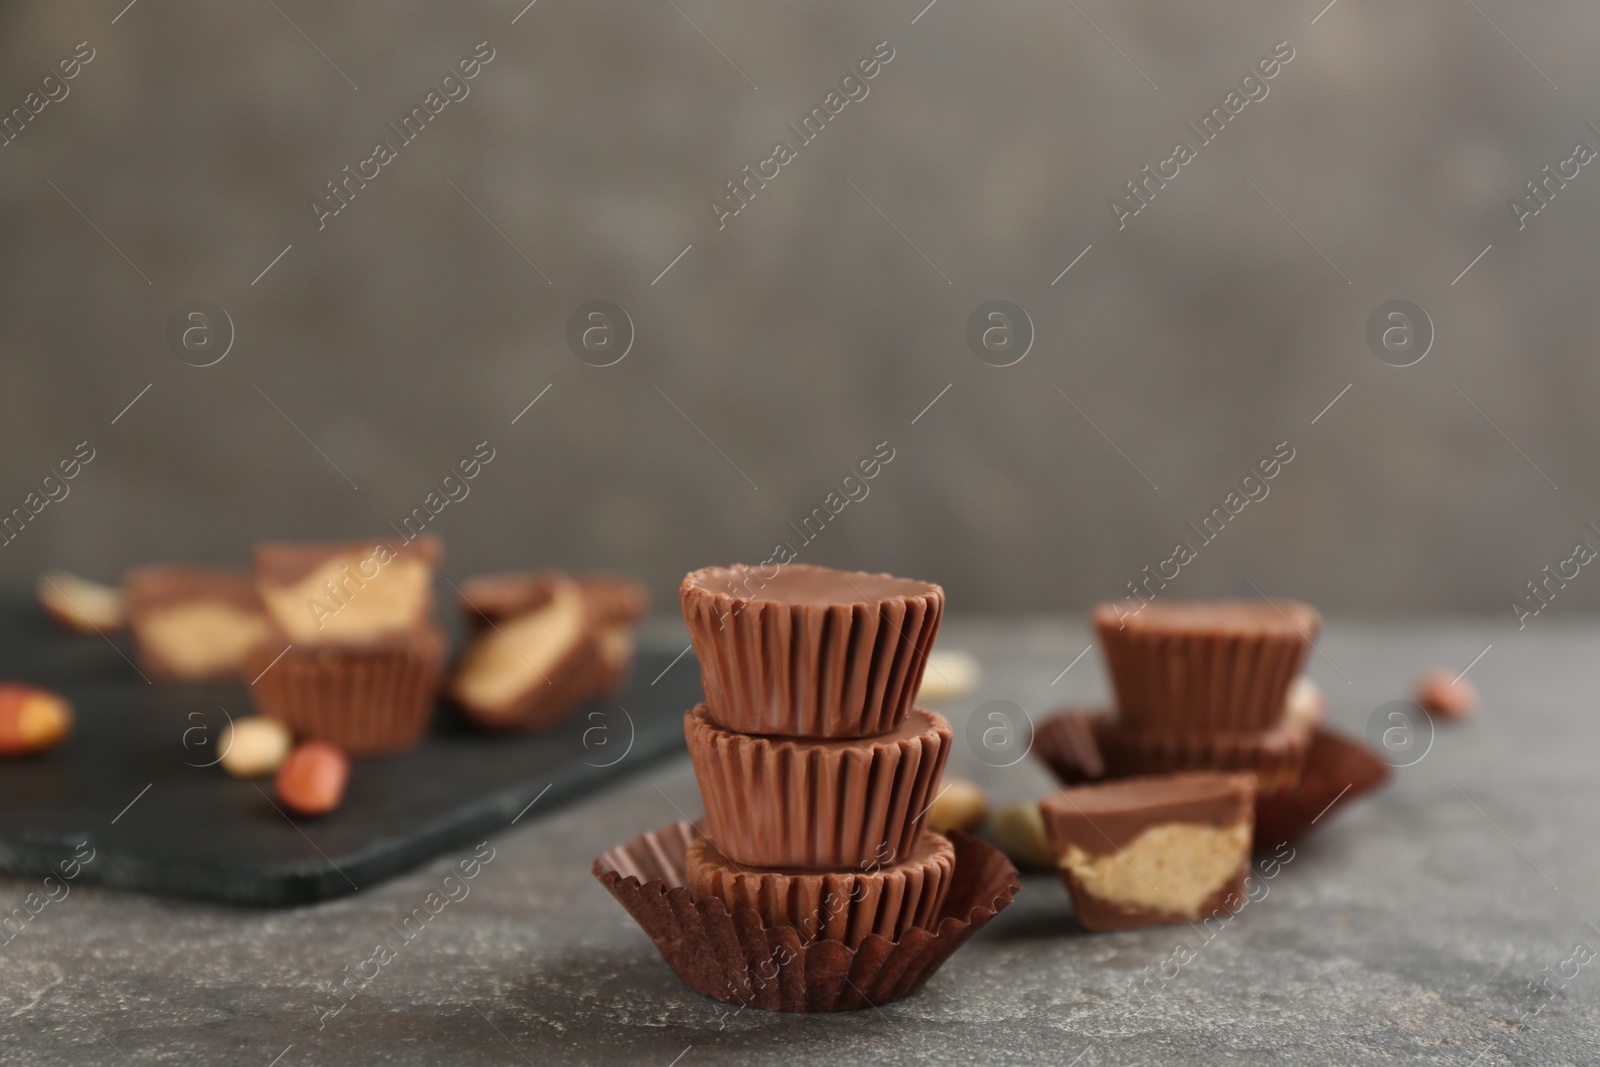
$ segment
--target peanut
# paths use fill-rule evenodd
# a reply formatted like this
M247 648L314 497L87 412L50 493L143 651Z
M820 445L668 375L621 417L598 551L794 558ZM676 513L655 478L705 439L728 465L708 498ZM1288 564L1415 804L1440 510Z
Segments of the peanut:
M325 814L337 808L342 801L349 775L349 759L342 750L326 742L308 741L296 747L278 769L275 781L275 787L279 800L287 807L298 814L310 816Z
M1289 722L1314 728L1321 726L1326 719L1327 699L1320 687L1308 677L1300 676L1295 679L1287 692L1284 718Z
M61 744L71 732L74 718L71 706L57 694L38 687L19 683L0 683L0 756L24 756L46 751Z
M241 718L224 731L221 740L221 765L227 773L238 778L258 778L276 771L288 756L292 747L292 737L287 727L277 720L261 716Z
M964 779L952 779L947 782L930 807L927 822L930 827L937 830L954 830L970 834L981 826L987 815L987 798L982 788L972 781Z
M125 623L124 597L117 588L81 578L68 572L58 570L42 573L36 582L36 595L43 610L56 621L73 630L84 634L109 633L122 629Z
M1020 866L1032 869L1047 870L1056 869L1056 858L1049 844L1041 813L1037 802L1019 802L1004 807L996 815L993 828L993 839L1005 854Z
M926 668L918 695L917 701L935 703L950 700L962 695L969 691L976 685L980 675L980 668L977 660L971 654L957 650L933 651L928 655Z
M1473 683L1464 678L1457 679L1449 670L1435 669L1427 672L1417 681L1416 701L1430 716L1453 720L1464 719L1474 715L1480 702L1479 694Z

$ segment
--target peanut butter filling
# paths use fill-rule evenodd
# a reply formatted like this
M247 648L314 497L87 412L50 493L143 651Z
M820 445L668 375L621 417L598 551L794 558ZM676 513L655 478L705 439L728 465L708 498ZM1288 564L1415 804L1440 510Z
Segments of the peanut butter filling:
M558 584L546 606L486 628L467 649L450 684L451 696L470 708L496 709L505 707L537 685L543 685L584 636L588 618L582 596L571 583Z
M258 584L262 600L278 625L297 643L351 639L357 640L406 631L420 623L430 603L432 568L428 562L413 556L389 556L385 564L374 546L374 552L334 555L298 580L280 585L266 580Z
M1105 853L1090 853L1070 843L1057 862L1077 880L1083 891L1110 903L1194 916L1204 902L1236 877L1251 845L1251 823L1244 822L1225 827L1177 822L1155 825L1143 831L1119 850Z
M236 671L251 648L265 637L269 628L264 616L227 603L205 600L194 600L151 611L137 625L139 637L171 672L182 678L204 678Z

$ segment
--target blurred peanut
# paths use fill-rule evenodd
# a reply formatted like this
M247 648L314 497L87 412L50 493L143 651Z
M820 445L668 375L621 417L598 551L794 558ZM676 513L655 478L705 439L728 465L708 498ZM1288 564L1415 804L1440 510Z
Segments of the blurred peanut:
M1308 677L1302 675L1296 678L1288 690L1284 716L1288 722L1313 728L1320 727L1326 719L1327 705L1326 696L1318 685Z
M125 623L124 601L120 590L112 586L83 579L66 571L55 570L42 573L36 582L36 595L43 610L57 622L77 632L88 634L104 634L121 630Z
M992 832L995 842L1005 854L1021 867L1040 870L1052 870L1056 868L1056 858L1049 844L1041 814L1037 802L1018 802L1002 808L995 817Z
M277 720L261 716L241 718L224 731L221 740L221 765L227 773L238 778L258 778L276 771L289 755L293 741L289 729Z
M923 678L917 698L919 702L937 703L953 699L970 691L977 683L981 672L978 661L969 653L958 650L944 650L929 653Z
M1449 670L1435 669L1427 672L1417 681L1416 702L1433 717L1455 720L1468 718L1477 711L1480 701L1479 693L1473 683L1464 678L1457 679Z
M326 742L308 740L293 750L278 769L275 781L275 787L279 800L293 812L309 816L325 814L337 808L343 799L349 776L349 759L342 750Z
M74 716L70 705L57 694L38 687L19 683L0 683L0 756L24 756L46 751L61 744L71 732Z
M964 779L951 779L945 785L930 807L928 814L928 825L935 830L954 830L970 834L981 826L987 815L987 799L983 790L974 782Z

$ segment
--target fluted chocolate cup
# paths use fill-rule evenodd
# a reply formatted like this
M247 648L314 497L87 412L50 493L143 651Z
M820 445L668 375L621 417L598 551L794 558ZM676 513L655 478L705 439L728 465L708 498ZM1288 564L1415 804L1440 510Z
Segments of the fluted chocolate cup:
M1099 605L1092 614L1116 692L1119 718L1128 727L1175 733L1223 732L1240 733L1272 729L1283 717L1286 695L1320 629L1320 616L1313 607L1296 601L1263 599L1204 602L1126 601Z
M680 822L607 851L594 862L593 873L648 935L684 985L701 994L739 1007L796 1012L828 1012L880 1006L913 993L970 937L1011 902L1020 885L1015 867L994 846L958 833L949 834L955 854L952 882L930 928L913 927L895 941L873 932L853 948L833 939L807 940L789 923L767 924L753 907L730 908L718 897L696 900L686 884L685 853L699 834L690 823Z
M274 638L254 647L245 665L252 700L259 713L282 721L299 738L327 741L357 756L398 752L415 746L427 733L441 681L447 641L441 629L431 625L408 632L361 642L331 642L287 647Z
M839 941L853 949L873 933L896 941L912 928L932 929L949 888L955 865L955 851L950 839L935 831L925 830L909 855L897 863L860 871L821 871L748 867L726 858L706 836L690 844L685 861L687 883L696 900L720 898L731 912L747 906L760 913L764 927L793 926L807 942L820 939Z
M682 608L701 667L708 712L714 722L732 731L778 736L843 738L881 735L897 728L912 709L942 616L945 595L939 585L884 575L791 564L766 570L742 565L708 568L690 573L679 586Z
M937 713L916 708L897 729L880 737L856 739L803 739L754 736L723 729L711 721L703 704L685 715L685 732L706 814L707 833L726 857L746 866L845 870L887 865L911 854L923 828L953 741L949 723Z
M1299 781L1312 740L1313 728L1305 723L1285 721L1269 730L1255 733L1173 733L1135 729L1108 715L1092 720L1095 741L1108 775L1113 778L1178 772L1205 771L1250 773L1256 777L1258 795L1294 787Z

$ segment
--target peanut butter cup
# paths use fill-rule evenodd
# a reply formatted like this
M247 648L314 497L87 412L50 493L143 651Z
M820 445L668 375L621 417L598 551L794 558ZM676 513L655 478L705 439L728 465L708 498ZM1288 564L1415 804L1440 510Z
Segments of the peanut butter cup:
M254 680L249 692L258 712L284 722L300 738L330 742L357 756L401 751L417 744L427 732L440 684L447 643L442 630L430 625L391 635L357 641L292 644L281 633L254 647L245 665L246 674Z
M855 739L807 739L757 736L727 730L712 722L704 704L685 715L685 733L705 807L707 832L722 853L739 864L767 867L854 869L891 864L910 854L921 833L951 747L952 730L942 715L917 708L894 730L878 737Z
M912 708L942 616L944 595L939 585L884 575L791 564L765 569L740 565L708 568L688 574L679 589L682 608L702 670L708 715L718 726L746 733L781 736L841 738L875 736L897 729Z
M1101 716L1091 722L1095 741L1109 777L1115 778L1185 771L1246 772L1256 776L1258 794L1291 788L1298 783L1312 739L1313 728L1303 723L1285 721L1268 730L1252 733L1179 733L1134 729L1109 716Z
M178 565L149 565L126 572L121 581L123 599L140 666L153 679L175 681L205 681L239 677L246 656L271 630L250 577L243 572Z
M1127 779L1064 789L1042 801L1039 809L1080 924L1091 930L1110 930L1195 920L1236 911L1244 902L1244 880L1249 871L1255 781L1248 775L1193 773Z
M1293 601L1264 599L1251 601L1167 602L1128 601L1098 605L1093 616L1116 692L1119 721L1131 728L1180 733L1211 731L1237 733L1271 729L1283 718L1287 693L1320 629L1320 617L1313 607Z
M731 913L744 906L758 911L765 926L791 925L805 942L823 939L841 942L853 949L872 933L894 941L913 928L930 929L941 908L953 874L956 851L947 836L926 830L901 862L854 871L818 871L793 868L761 868L739 865L722 854L708 837L690 844L685 861L687 884L696 899L720 898Z
M259 595L272 622L297 646L317 642L346 642L377 639L421 627L431 619L433 571L442 554L442 544L437 537L425 534L408 541L378 539L324 543L263 542L254 547L254 577Z

